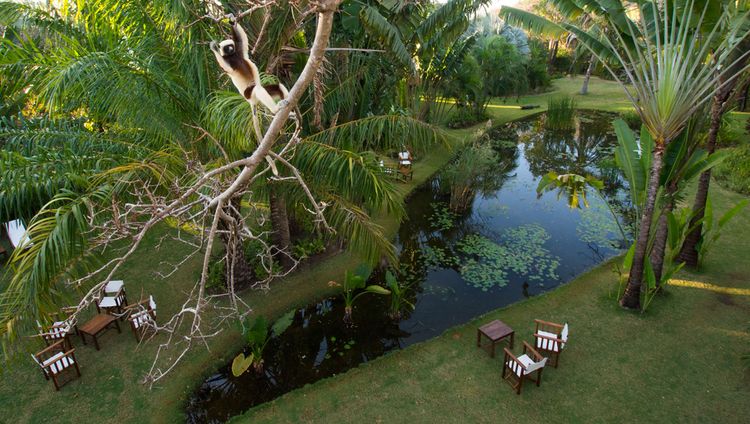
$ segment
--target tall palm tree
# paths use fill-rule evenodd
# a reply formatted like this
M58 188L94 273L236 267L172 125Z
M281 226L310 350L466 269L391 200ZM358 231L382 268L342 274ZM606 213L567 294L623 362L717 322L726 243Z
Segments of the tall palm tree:
M717 61L706 63L711 50L730 52L749 34L745 25L746 13L740 19L716 19L713 12L718 11L723 18L732 13L731 6L724 3L718 5L711 1L689 0L671 3L648 1L632 4L627 2L594 0L585 3L586 10L596 19L601 27L609 30L606 37L597 37L570 23L556 24L522 10L504 7L500 12L505 18L531 28L572 33L601 60L604 65L621 84L654 141L654 149L650 167L648 192L636 240L634 257L625 292L619 303L627 309L639 309L644 266L665 150L671 141L680 134L694 112L712 98L715 92L722 88L721 77L732 80L736 73L726 54L717 55ZM579 4L570 0L554 0L560 10L571 9ZM625 76L614 72L611 62L622 66ZM707 28L702 37L695 36L697 28Z

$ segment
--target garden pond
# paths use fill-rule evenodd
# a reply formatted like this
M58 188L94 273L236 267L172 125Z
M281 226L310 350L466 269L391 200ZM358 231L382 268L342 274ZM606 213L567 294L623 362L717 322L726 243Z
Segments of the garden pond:
M460 190L447 185L447 169L440 172L411 195L406 204L406 214L396 240L402 268L396 279L408 286L399 320L392 317L390 296L365 294L354 304L353 325L344 324L344 303L341 297L329 298L297 310L291 326L279 336L270 338L263 355L264 369L261 374L250 370L238 378L232 375L230 363L219 369L202 383L189 399L186 411L188 422L211 423L221 422L294 389L343 372L388 353L439 335L449 328L469 321L479 315L554 288L618 252L622 242L612 211L627 211L625 184L615 168L613 151L617 142L611 124L613 115L588 111L577 113L574 127L567 131L545 131L545 114L510 123L487 132L496 157L489 170L464 182ZM570 208L565 193L548 192L538 197L536 189L541 177L549 171L592 175L604 182L601 194L607 198L607 204L592 192L586 196L590 207ZM368 284L384 284L384 271L375 271ZM617 213L622 223L627 224L629 213Z

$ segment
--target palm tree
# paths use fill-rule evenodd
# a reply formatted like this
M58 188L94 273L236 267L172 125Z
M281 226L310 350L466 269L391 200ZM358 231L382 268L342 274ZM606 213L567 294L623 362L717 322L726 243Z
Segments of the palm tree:
M729 75L720 78L719 83L722 88L715 93L710 108L710 120L708 133L705 145L706 150L711 154L715 151L719 132L724 114L730 106L730 100L737 87L740 78L736 77L746 65L750 59L745 55L744 59L736 60L750 49L750 37L746 37L743 42L739 43L729 54L733 59L729 61L734 63L734 78L728 79ZM710 167L701 174L696 192L693 208L693 216L690 222L690 230L681 248L678 260L691 267L698 267L699 257L697 247L702 237L703 221L711 177Z
M635 251L626 289L620 304L627 309L639 309L642 280L651 226L665 151L670 142L681 133L691 116L723 86L720 82L722 77L731 81L736 75L726 54L718 55L716 61L705 63L712 50L729 52L749 34L745 26L747 18L731 20L714 20L713 14L707 15L710 1L688 0L677 4L648 1L632 5L626 2L591 1L587 8L602 28L610 29L606 38L599 38L570 23L556 24L522 10L504 7L500 12L504 17L530 28L572 33L599 58L608 70L621 84L654 141L654 148L650 168L648 189L635 246ZM575 3L568 0L554 0L560 10L570 9ZM706 37L694 37L695 29L707 27ZM721 5L721 19L732 13L729 6ZM614 71L611 62L623 66L624 77ZM712 13L717 6L711 2ZM722 31L727 37L718 36Z
M4 219L20 217L26 218L33 248L15 251L11 259L14 270L11 281L0 296L0 322L22 324L34 321L17 319L21 316L35 316L39 310L53 311L58 300L60 280L82 276L96 255L91 251L101 242L96 213L115 199L128 199L137 188L149 185L158 190L154 195L166 195L172 191L171 182L195 180L197 169L212 169L228 163L256 144L251 132L249 106L238 94L217 91L220 72L208 50L197 41L211 39L217 26L202 19L188 24L206 13L204 1L163 2L95 0L79 2L69 9L0 2L0 24L8 27L6 34L16 34L16 42L3 44L0 66L3 78L20 73L23 83L16 85L29 94L28 108L50 118L30 120L5 119L0 130L0 137L7 147L2 156L4 175L0 184L0 213ZM342 125L312 134L322 141L327 136L339 143L317 142L312 135L297 147L293 164L320 198L329 204L326 214L331 226L350 240L349 246L376 258L375 252L394 249L368 214L383 208L399 211L394 185L383 173L373 156L359 148L374 140L397 139L393 135L411 131L412 136L429 144L442 138L433 128L395 115L346 127ZM249 281L251 268L242 254L235 254L230 268L237 288ZM242 252L239 238L224 238L226 252ZM225 213L239 219L241 197ZM307 200L299 189L289 191L288 198ZM346 146L347 132L351 135L360 130L354 145ZM52 173L48 180L38 178L39 169ZM2 326L5 335L11 327Z

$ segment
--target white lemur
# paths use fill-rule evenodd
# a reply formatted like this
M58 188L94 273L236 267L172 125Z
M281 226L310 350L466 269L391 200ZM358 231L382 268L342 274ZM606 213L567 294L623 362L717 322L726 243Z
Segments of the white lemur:
M222 69L228 74L237 89L251 105L253 122L259 143L262 138L256 108L258 103L262 104L274 115L279 109L277 101L286 100L288 96L288 90L281 84L262 85L258 68L249 58L249 46L247 36L243 28L233 19L232 26L232 39L227 39L218 43L211 41L210 47Z

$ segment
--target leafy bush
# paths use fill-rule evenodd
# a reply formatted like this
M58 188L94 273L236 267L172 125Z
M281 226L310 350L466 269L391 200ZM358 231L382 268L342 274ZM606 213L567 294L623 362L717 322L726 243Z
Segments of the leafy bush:
M303 259L308 257L325 251L326 247L325 243L322 237L316 237L309 239L304 239L296 242L292 248L292 252L295 257L299 259Z
M450 128L457 129L469 127L489 119L488 115L485 111L478 112L472 108L466 107L458 107L455 112L448 121L446 125Z
M717 180L725 187L734 191L745 194L750 194L750 144L744 144L742 146L731 148L727 158L714 168L713 174Z
M633 110L628 110L628 111L620 113L620 117L632 130L636 131L640 130L642 123L640 116Z

